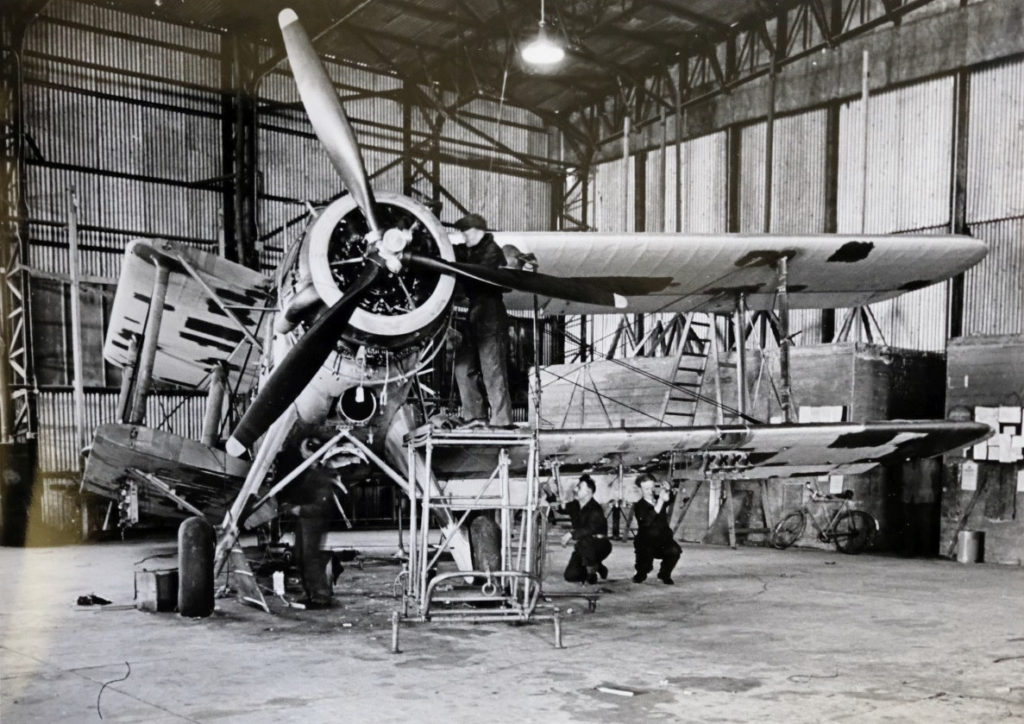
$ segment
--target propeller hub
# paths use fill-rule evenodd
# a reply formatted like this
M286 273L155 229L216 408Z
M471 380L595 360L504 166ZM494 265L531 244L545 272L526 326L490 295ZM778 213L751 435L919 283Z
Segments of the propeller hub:
M436 277L410 272L401 261L401 254L411 250L452 261L454 254L444 229L429 210L408 197L381 191L376 195L378 212L384 232L376 244L372 243L370 230L351 195L342 196L325 209L307 231L304 254L300 255L298 275L309 275L323 303L329 306L345 296L348 285L375 251L394 276L379 280L353 313L349 326L356 335L378 336L384 340L396 339L428 328L446 312L454 290L454 279L447 274Z

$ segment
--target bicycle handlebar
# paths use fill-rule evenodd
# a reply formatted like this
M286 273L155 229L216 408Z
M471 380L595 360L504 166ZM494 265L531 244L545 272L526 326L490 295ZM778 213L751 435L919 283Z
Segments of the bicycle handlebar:
M818 502L836 500L851 500L854 496L853 490L845 490L837 494L825 493L821 493L809 482L804 484L811 494L811 500Z

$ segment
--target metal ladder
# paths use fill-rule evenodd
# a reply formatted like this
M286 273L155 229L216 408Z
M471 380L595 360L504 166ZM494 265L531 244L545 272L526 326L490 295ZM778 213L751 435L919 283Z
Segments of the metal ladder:
M710 322L701 313L686 314L679 340L679 353L675 373L672 381L674 386L670 391L663 418L665 423L674 426L683 426L692 425L695 419L699 396L707 365L709 348L711 343L710 336L713 332Z

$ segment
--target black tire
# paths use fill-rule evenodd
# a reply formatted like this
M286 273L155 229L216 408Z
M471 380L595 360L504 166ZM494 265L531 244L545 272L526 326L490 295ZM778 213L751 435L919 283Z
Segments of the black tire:
M806 517L802 511L797 511L789 514L779 521L773 529L771 539L771 545L778 549L784 549L789 547L799 539L803 533L806 526Z
M868 513L857 510L853 510L842 514L838 519L832 533L834 543L838 551L849 554L857 554L868 548L873 542L877 526L875 519Z
M180 615L188 617L208 617L214 611L214 572L215 534L213 526L202 517L189 517L180 525L178 534L179 574L178 607Z

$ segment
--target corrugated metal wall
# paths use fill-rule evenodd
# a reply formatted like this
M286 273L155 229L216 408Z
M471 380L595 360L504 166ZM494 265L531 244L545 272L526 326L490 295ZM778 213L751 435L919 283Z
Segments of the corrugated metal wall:
M678 182L682 195L682 216L681 231L685 233L721 233L727 230L726 200L727 196L727 184L726 133L719 132L688 140L681 145L681 178L677 183L676 174L675 153L668 154L666 161L667 194L665 206L665 228L674 230L676 226L676 190Z
M972 234L989 243L989 256L965 275L965 297L964 334L1024 334L1024 182L1024 61L1015 61L975 71L970 76L970 120L968 128L968 146L967 221Z
M968 223L996 220L1024 215L1024 141L1024 61L996 65L970 74L970 106L971 114L968 132Z
M66 231L67 188L75 186L79 200L82 273L113 280L119 270L119 255L126 241L136 235L163 235L211 245L216 241L218 193L189 186L219 173L219 98L214 91L220 84L217 36L77 3L53 1L30 27L26 40L25 93L26 125L39 153L30 153L26 196L30 217L30 265L43 271L67 274ZM116 37L90 27L112 28L123 34Z
M551 209L552 187L548 182L506 174L476 170L449 164L441 164L440 184L469 211L482 214L492 229L526 231L550 230L551 225ZM446 222L454 222L464 213L447 199L443 199L441 219Z
M591 225L600 232L635 231L635 165L632 155L628 160L620 159L595 165L593 172L594 217Z
M888 233L930 229L948 225L950 214L950 196L953 132L953 78L946 77L875 94L869 98L867 192L863 197L866 208L863 231L870 233ZM872 307L887 342L892 346L929 351L944 351L947 331L946 282ZM861 219L863 181L863 104L860 100L843 105L840 112L840 133L838 195L838 231L855 233L861 231Z
M676 163L676 144L666 144L664 155L659 147L648 153L646 166L645 231L676 231L677 196L682 195L682 232L699 233L723 232L726 228L726 194L727 174L725 133L714 133L680 143L680 161L682 165L682 178L677 178Z
M825 208L825 171L827 114L824 110L776 118L773 130L772 177L772 207L770 233L819 233L824 230ZM766 122L746 126L740 130L739 231L761 233L764 229ZM821 310L793 309L790 315L790 330L798 334L794 340L797 345L818 344L821 340Z
M216 250L224 194L215 181L222 173L222 34L165 23L71 0L51 0L30 28L25 42L25 121L30 140L26 178L30 241L29 264L40 274L67 275L67 189L74 185L78 198L82 274L114 283L125 244L136 236L166 237ZM307 201L324 202L343 190L340 180L316 139L303 112L286 106L299 100L290 72L285 64L264 78L258 89L258 225L261 261L266 269L277 263L287 243L302 231ZM42 378L39 399L40 469L47 483L43 495L45 521L63 529L78 512L70 482L77 467L70 391L46 386L69 384L70 353L67 341L66 283L36 276L32 308L46 311L33 335ZM328 61L327 71L338 87L362 147L373 188L402 191L403 107L390 93L402 88L398 78ZM475 172L453 167L444 170L444 181L469 208L476 202L498 228L546 229L550 226L551 187L549 182L504 174ZM520 108L472 103L473 122L522 154L546 155L548 134L538 118ZM203 400L190 392L157 394L150 402L149 423L195 438L200 434ZM100 356L109 294L99 292L86 299L83 324L88 384L117 384L117 374L107 375ZM472 161L488 155L486 140L450 122L442 135L446 153ZM116 389L87 394L87 428L112 419ZM461 212L447 203L444 218L454 220ZM265 61L275 51L257 49Z
M946 77L871 95L869 99L868 157L865 229L860 228L861 217L863 116L861 100L844 104L840 112L839 186L838 231L845 232L887 233L932 227L947 223L949 218L953 125L953 78Z
M997 221L976 222L971 225L971 233L989 244L989 253L979 264L966 272L964 293L965 309L963 324L963 335L1024 335L1024 217Z

